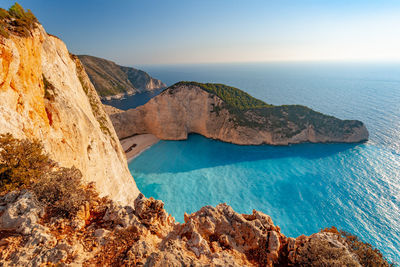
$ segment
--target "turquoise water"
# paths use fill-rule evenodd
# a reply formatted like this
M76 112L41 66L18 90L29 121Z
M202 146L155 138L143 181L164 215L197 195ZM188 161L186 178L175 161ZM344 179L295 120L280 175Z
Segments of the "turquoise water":
M301 234L309 234L333 225L356 234L380 249L392 260L400 262L400 64L299 64L250 64L179 66L143 66L145 70L170 85L179 80L190 80L226 83L240 88L269 103L276 104L302 104L343 119L358 119L365 122L370 132L370 141L363 144L304 144L285 147L261 146L240 146L207 139L198 135L191 135L187 141L161 141L143 153L128 165L141 191L148 197L152 196L164 201L166 210L179 221L183 221L184 212L191 213L206 205L215 205L224 201L239 212L248 213L255 209L270 215L276 224L280 226L284 234L295 237Z

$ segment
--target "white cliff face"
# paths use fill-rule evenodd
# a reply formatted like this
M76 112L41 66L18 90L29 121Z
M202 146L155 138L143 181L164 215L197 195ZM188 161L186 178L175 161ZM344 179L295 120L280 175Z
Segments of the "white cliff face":
M85 180L89 182L95 182L99 192L125 204L131 203L137 196L139 192L127 166L126 158L111 123L102 106L98 96L78 60L70 55L64 43L58 38L47 35L44 29L39 25L28 38L12 35L7 39L0 37L0 133L11 133L17 138L40 139L51 158L66 167L74 166L81 170ZM43 77L49 82L45 86Z
M314 115L327 123L338 123L339 127L335 128L319 123L319 128L311 124L305 126L288 121L285 127L267 126L274 124L269 120L273 119L287 122L285 118L261 115L251 111L246 111L243 115L262 126L260 127L235 123L236 118L224 105L223 101L217 96L209 93L196 86L190 85L181 85L174 88L170 88L154 98L144 105L134 109L109 115L119 138L123 138L137 134L150 133L163 140L179 140L186 139L189 133L197 133L209 138L216 139L237 144L246 145L271 144L276 145L285 145L293 143L312 142L359 142L368 139L368 132L361 122L350 121L346 122L321 114L312 111ZM284 132L296 132L289 136Z

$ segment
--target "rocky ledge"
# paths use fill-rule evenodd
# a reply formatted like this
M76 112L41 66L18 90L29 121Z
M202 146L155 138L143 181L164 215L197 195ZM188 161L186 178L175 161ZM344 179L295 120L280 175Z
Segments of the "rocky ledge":
M133 206L121 206L109 200L95 198L83 205L74 219L66 219L48 218L44 207L39 204L34 194L26 190L11 192L0 198L0 257L4 266L39 266L55 264L62 266L219 266L361 266L360 250L355 251L347 240L337 232L330 230L317 233L310 236L300 236L296 238L288 238L281 233L279 227L274 225L270 217L260 212L253 210L252 214L239 214L226 204L221 204L215 207L207 206L195 213L185 216L185 222L181 224L175 222L173 218L164 211L162 201L145 198L142 194L136 199ZM383 260L375 266L387 266L387 262ZM373 261L382 260L381 256L374 255Z
M361 121L353 120L341 120L332 116L328 116L301 105L293 105L273 106L252 97L239 89L220 84L205 84L193 82L180 82L167 89L144 105L137 108L109 115L119 138L123 138L137 134L152 133L160 139L169 140L180 140L187 139L188 134L193 133L201 134L206 137L232 143L244 145L257 145L261 144L284 145L307 142L317 143L334 142L344 142L349 143L366 141L368 137L368 132L365 126Z

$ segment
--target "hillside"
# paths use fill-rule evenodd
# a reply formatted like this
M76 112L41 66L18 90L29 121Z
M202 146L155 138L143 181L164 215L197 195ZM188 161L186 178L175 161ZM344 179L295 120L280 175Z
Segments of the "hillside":
M167 89L144 105L137 108L114 114L110 116L118 136L122 138L136 134L149 133L153 134L160 139L171 140L177 140L186 139L189 133L197 133L206 137L236 144L251 145L264 144L283 145L306 142L360 142L368 139L368 132L363 123L355 120L342 120L314 111L307 107L299 105L290 105L276 106L265 103L236 88L220 84L203 84L195 82L180 82Z
M159 80L153 78L145 72L134 68L121 66L111 61L96 57L85 55L78 55L78 57L83 64L89 77L100 97L111 99L111 97L115 98L119 98L127 94L128 95L138 93L165 88L167 86Z

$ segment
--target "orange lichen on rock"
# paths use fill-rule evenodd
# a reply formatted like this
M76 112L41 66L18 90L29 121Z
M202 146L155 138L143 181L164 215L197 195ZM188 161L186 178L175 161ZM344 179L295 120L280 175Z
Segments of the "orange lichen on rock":
M12 53L4 47L1 47L0 61L1 63L2 68L2 72L0 72L0 91L7 89L5 87L5 86L8 76L9 71L9 67L12 60Z

